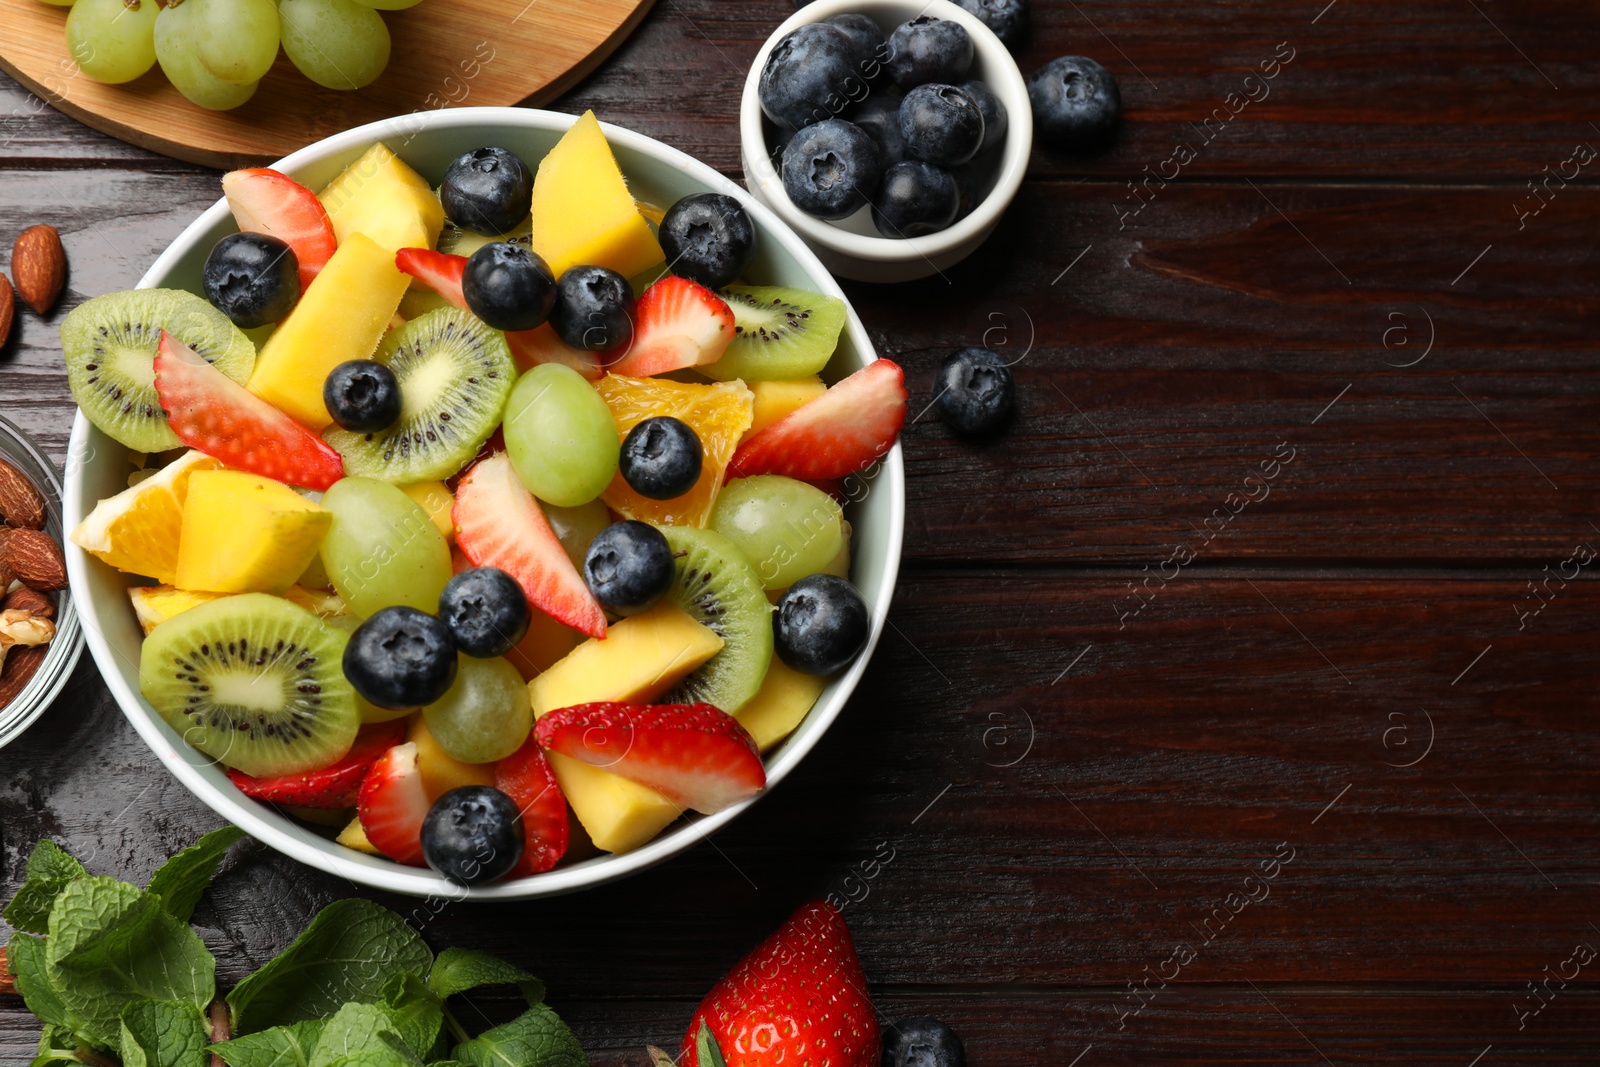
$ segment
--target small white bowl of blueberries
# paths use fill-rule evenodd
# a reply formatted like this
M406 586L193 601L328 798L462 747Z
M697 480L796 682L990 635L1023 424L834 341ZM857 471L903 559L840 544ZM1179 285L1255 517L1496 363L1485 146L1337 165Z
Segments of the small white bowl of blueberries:
M976 250L996 227L1023 181L1037 129L1042 143L1073 153L1097 152L1112 141L1120 119L1120 90L1113 75L1090 58L1069 55L1049 61L1026 82L1013 56L1027 38L1028 0L797 0L798 11L778 27L755 57L741 100L741 151L747 187L797 232L836 275L877 283L907 281L938 274Z

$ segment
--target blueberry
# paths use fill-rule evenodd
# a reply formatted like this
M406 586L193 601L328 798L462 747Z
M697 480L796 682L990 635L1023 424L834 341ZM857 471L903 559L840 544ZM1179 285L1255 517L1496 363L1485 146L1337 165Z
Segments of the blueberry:
M800 672L818 676L832 675L850 664L863 650L869 637L870 625L867 607L851 582L833 575L815 574L796 581L778 600L773 619L776 652L787 665Z
M703 462L703 449L699 437L687 423L669 415L644 419L630 431L622 443L618 464L620 473L629 486L641 495L656 500L668 500L682 495L694 486L700 475Z
M831 220L844 219L867 203L882 175L883 165L877 143L857 125L842 119L829 119L799 131L784 149L782 167L785 192L797 207L816 217Z
M336 366L324 381L323 394L324 404L335 422L344 429L360 433L371 433L387 429L399 419L402 409L402 396L397 378L387 366L374 360L350 360Z
M440 619L411 607L397 605L380 609L354 631L344 653L342 662L345 675L359 694L375 706L392 709L414 708L436 702L448 691L457 674L457 649L448 627Z
M872 137L879 149L882 164L886 168L905 159L905 140L899 125L899 110L901 99L899 94L875 93L851 111L849 119Z
M674 554L663 534L654 527L640 521L628 520L607 526L591 541L583 563L584 579L598 602L607 610L622 616L634 615L649 610L671 588L675 573Z
M871 17L858 13L842 13L823 20L824 24L833 26L844 32L855 45L856 66L863 79L869 82L877 78L882 71L888 53L887 44L881 29Z
M757 239L753 221L743 205L733 197L721 193L703 192L684 197L667 210L660 224L660 242L671 272L712 289L719 289L735 281L748 267L755 256Z
M984 120L984 135L977 154L982 155L1003 144L1008 128L1008 115L1004 105L983 81L970 80L961 84L960 88L968 94L977 105Z
M857 69L857 46L850 36L838 27L822 23L801 25L781 39L770 54L759 79L758 92L763 112L778 126L797 130L840 113L851 100L865 95L865 83Z
M960 87L940 83L931 83L911 89L902 101L899 114L900 130L905 139L907 156L944 167L959 165L973 158L984 140L984 119L977 102Z
M1082 56L1066 56L1050 60L1029 79L1028 88L1036 129L1042 139L1058 148L1080 150L1097 148L1109 141L1119 122L1121 104L1119 87L1114 77L1099 63Z
M471 785L454 788L440 796L429 809L421 829L421 846L425 860L431 868L449 880L462 886L494 881L511 871L521 859L525 848L525 830L518 805L501 790L488 786Z
M495 329L513 331L533 329L547 321L555 300L555 281L544 259L521 245L509 242L497 242L484 245L471 255L465 268L462 281L463 296L470 310L484 322Z
M501 147L484 147L462 154L449 165L438 192L447 217L462 229L493 236L510 231L530 215L533 175L520 157Z
M893 238L917 237L947 228L956 217L959 204L959 189L950 173L928 163L912 160L898 163L887 170L873 202L874 225L883 236Z
M530 609L526 595L515 579L499 568L486 566L466 569L452 577L444 588L440 598L438 616L449 630L459 651L473 657L490 658L504 655L526 635L530 621Z
M606 351L625 348L632 340L634 328L635 297L627 279L616 272L603 267L586 265L569 268L556 283L551 319L556 333L571 347L591 351Z
M888 42L889 56L886 64L889 75L900 88L908 91L917 86L932 82L955 83L965 78L973 62L974 50L971 39L964 27L955 22L924 15L902 24L893 31Z
M959 197L956 217L957 221L966 217L981 200L980 188L976 172L971 164L964 164L948 170L955 183Z
M911 1017L900 1021L884 1029L881 1067L966 1067L965 1052L962 1040L949 1026L932 1017Z
M954 0L963 8L978 18L992 31L1009 50L1016 53L1023 44L1028 31L1029 13L1027 0Z
M1009 366L998 353L985 348L969 347L955 352L942 363L935 381L936 395L933 402L943 420L958 434L971 437L989 436L1003 428L1011 415L1014 405L1014 386Z
M278 321L287 316L301 294L297 255L284 241L261 233L235 233L222 238L212 249L203 267L203 286L207 299L241 329L250 329Z

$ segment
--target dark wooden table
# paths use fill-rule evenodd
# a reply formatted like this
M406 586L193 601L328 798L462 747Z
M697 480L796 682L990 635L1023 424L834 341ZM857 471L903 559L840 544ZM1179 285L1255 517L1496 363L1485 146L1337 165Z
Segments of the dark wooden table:
M894 288L848 287L879 349L903 362L919 410L944 352L983 340L1019 351L1020 422L1003 442L972 448L923 417L904 436L910 484L905 559L890 629L851 708L795 776L715 842L623 885L537 904L449 908L426 924L431 941L504 951L543 976L597 1062L641 1064L646 1041L673 1046L702 991L804 898L839 892L882 1011L939 1014L964 1032L975 1066L1154 1064L1593 1064L1600 1060L1600 963L1556 979L1577 945L1600 947L1600 730L1595 721L1600 589L1593 580L1600 519L1600 254L1597 250L1600 28L1588 3L1496 0L1037 3L1025 70L1066 51L1095 55L1121 79L1128 124L1114 150L1086 161L1037 153L1031 177L988 246L942 278ZM164 772L120 717L87 656L53 711L0 757L5 893L39 835L64 839L99 871L138 877L218 820ZM0 79L0 237L42 220L62 230L73 265L67 306L128 284L217 192L216 175L99 137ZM558 107L596 111L738 174L736 102L748 63L787 1L662 0L635 37ZM286 944L314 909L352 888L257 848L225 876L200 917L229 982ZM0 404L60 458L71 413L53 322L26 315L0 362ZM36 1029L16 998L0 999L0 1061L29 1061Z

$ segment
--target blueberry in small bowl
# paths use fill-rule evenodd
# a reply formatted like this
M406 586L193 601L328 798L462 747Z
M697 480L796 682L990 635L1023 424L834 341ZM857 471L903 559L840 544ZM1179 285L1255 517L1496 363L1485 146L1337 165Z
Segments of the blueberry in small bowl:
M944 167L952 167L969 161L976 155L985 138L985 121L978 103L964 90L954 85L931 83L916 87L907 93L899 108L899 124L909 157Z
M950 172L923 161L908 160L896 164L887 171L872 205L874 224L885 237L914 237L936 232L949 226L957 216L960 200L957 184Z
M854 213L868 202L883 173L881 156L876 142L855 124L843 119L828 119L800 131L790 140L783 153L783 186L790 200L808 214L821 219L843 219Z

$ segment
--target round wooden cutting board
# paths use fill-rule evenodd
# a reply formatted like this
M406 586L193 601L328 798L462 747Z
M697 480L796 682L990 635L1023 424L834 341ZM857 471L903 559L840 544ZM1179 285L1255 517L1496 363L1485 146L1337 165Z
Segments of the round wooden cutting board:
M393 39L389 66L376 82L356 92L331 91L308 81L282 53L249 102L230 112L211 112L190 103L168 84L158 67L128 85L102 85L81 74L66 52L64 25L69 9L27 0L0 0L0 67L57 109L102 132L177 158L220 168L262 164L346 128L404 113L460 105L485 106L543 102L565 91L617 47L645 15L654 0L426 0L407 10L382 13Z

